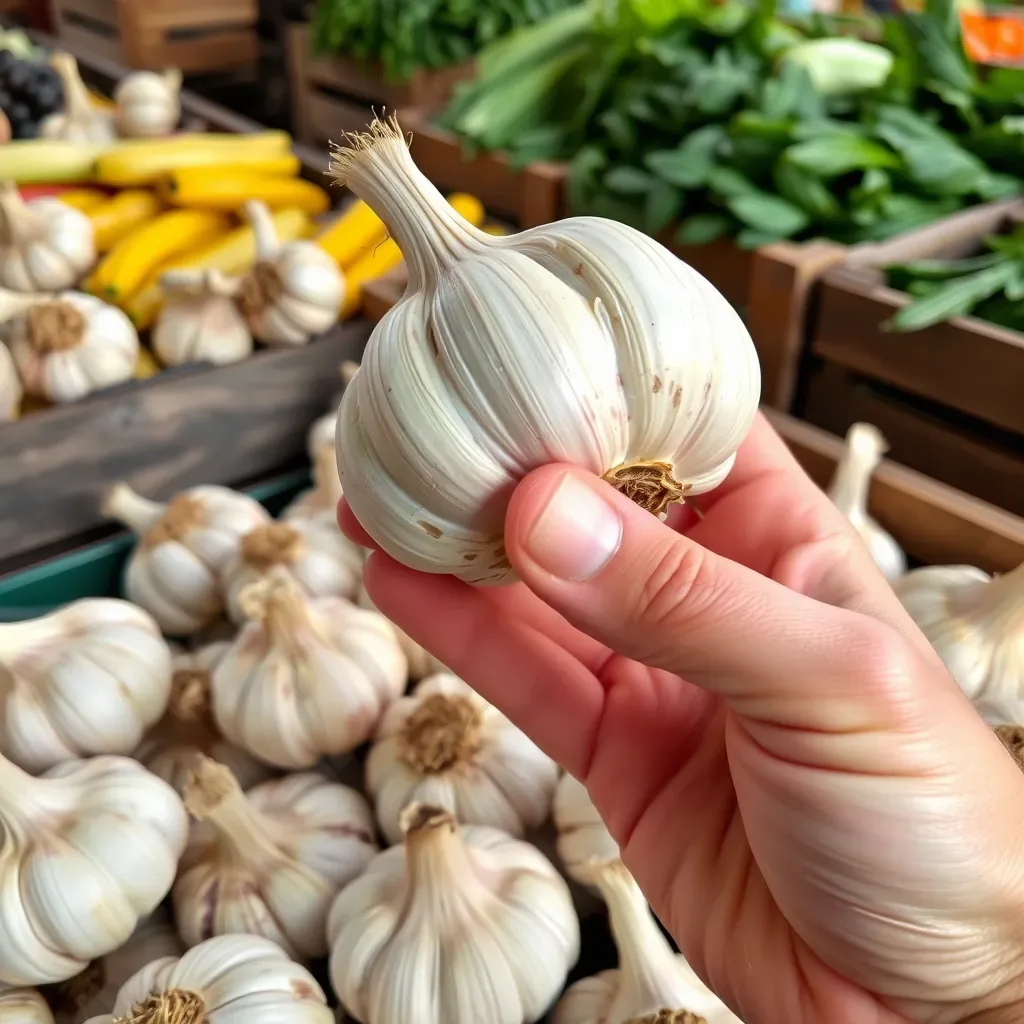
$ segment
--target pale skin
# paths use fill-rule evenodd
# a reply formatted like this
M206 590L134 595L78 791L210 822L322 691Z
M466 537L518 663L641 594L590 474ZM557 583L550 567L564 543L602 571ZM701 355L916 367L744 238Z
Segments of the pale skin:
M584 784L623 851L623 858L692 965L747 1024L1020 1024L1024 1019L1024 775L972 708L899 604L850 526L806 476L767 422L759 417L724 485L693 503L660 522L594 476L562 465L531 472L513 495L506 521L506 550L523 583L490 591L415 572L376 551L365 568L368 591L376 606L504 712ZM373 546L343 502L340 523L353 540Z

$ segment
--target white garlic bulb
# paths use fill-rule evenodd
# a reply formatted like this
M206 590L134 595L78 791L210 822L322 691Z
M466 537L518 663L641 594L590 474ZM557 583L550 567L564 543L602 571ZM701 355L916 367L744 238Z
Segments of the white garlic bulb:
M45 994L53 1010L56 1024L79 1024L83 1019L112 1011L118 992L131 976L151 962L163 957L178 957L185 950L167 911L161 906L152 914L141 920L125 945L106 956L92 962L83 972L64 982L46 988Z
M129 758L101 757L63 763L36 779L0 757L0 832L5 837L0 863L0 982L12 985L32 985L63 981L81 972L90 962L124 945L142 917L151 913L170 889L187 834L187 816L179 798L169 786Z
M249 200L244 208L255 235L257 259L255 265L243 280L239 296L240 306L254 337L268 345L302 345L337 323L345 291L344 279L336 261L323 249L308 240L279 244L270 212L264 204Z
M460 824L494 826L517 838L542 824L549 815L559 770L556 764L500 712L472 690L466 683L451 674L437 674L424 679L408 697L400 698L383 715L366 764L366 790L375 801L378 823L390 844L402 840L401 813L407 805L426 802L451 811Z
M34 774L60 763L94 754L129 754L138 744L144 732L159 719L167 704L171 682L171 653L152 617L128 602L114 599L84 599L35 620L0 625L0 753Z
M332 439L329 445L323 445L316 450L313 459L313 472L314 486L300 494L282 513L281 519L290 522L308 520L313 520L337 530L337 512L342 493ZM360 562L364 561L364 556L360 555Z
M306 598L292 579L278 568L239 597L243 610L250 619L211 676L215 718L225 737L272 765L290 770L312 767L321 756L350 752L370 737L385 708L400 696L407 680L407 666L391 625L382 615L358 608L343 598Z
M557 841L558 855L569 877L583 885L590 885L592 873L590 866L595 861L602 863L618 859L619 847L601 818L584 785L569 773L565 773L558 782L553 800L553 817L558 834Z
M39 301L23 315L11 321L8 343L27 393L57 404L77 401L98 390L131 380L135 374L139 355L139 337L134 325L122 310L88 294L77 292L65 292Z
M394 626L401 648L407 659L409 678L415 681L421 680L428 676L438 673L445 673L449 670L433 655L405 633L399 627ZM359 606L373 611L377 610L365 588L362 584L357 591L356 602Z
M170 697L165 715L145 737L133 756L182 795L189 776L201 756L208 756L228 767L244 790L272 775L268 767L222 737L213 719L210 688L211 672L230 648L230 641L221 641L208 644L194 651L175 654Z
M115 122L120 135L131 138L143 138L167 135L177 127L181 114L180 98L182 75L176 68L160 73L145 71L134 71L123 77L115 89L113 96L115 104Z
M177 366L193 362L206 362L221 365L239 361L250 355L253 349L253 338L234 300L239 284L215 269L201 271L166 271L159 280L166 297L153 331L153 349L164 366Z
M359 364L347 359L338 367L343 386L332 403L330 411L316 420L309 429L307 436L307 451L311 461L315 462L318 452L327 447L333 451L335 439L337 419L344 391L359 370ZM333 472L337 475L336 464Z
M103 505L104 514L123 523L139 536L139 542L131 555L126 572L125 587L128 598L154 616L164 633L174 636L191 636L213 623L225 608L220 576L237 552L242 536L271 519L264 509L250 497L223 487L211 485L192 488L174 497L168 505L144 499L122 482L111 489Z
M46 999L36 990L28 988L10 988L0 985L0 1024L54 1024L54 1018Z
M21 292L38 292L55 291L72 287L93 265L95 258L92 223L85 214L51 197L42 197L25 202L15 184L3 181L0 185L0 286Z
M540 1019L555 999L579 953L579 925L565 881L536 848L495 829L479 826L457 828L449 812L424 805L411 805L403 814L404 843L378 855L361 876L341 891L331 910L327 927L331 947L330 976L344 1009L363 1024L520 1024Z
M515 579L503 544L504 514L514 486L527 472L550 462L567 462L592 470L651 512L662 514L671 502L712 489L725 478L756 413L760 374L755 349L738 314L707 281L648 236L623 224L599 218L571 218L506 237L492 237L463 220L414 164L397 123L375 122L369 135L352 137L334 154L334 174L382 218L405 257L410 280L404 297L377 325L341 406L337 435L339 467L346 498L360 523L387 554L420 571L451 574L472 583L502 584Z
M335 525L316 520L295 520L291 522L275 522L258 526L243 537L236 556L226 568L223 579L229 617L237 623L243 623L246 618L239 598L249 585L262 579L275 570L286 574L295 581L304 593L312 597L352 597L360 582L363 559L360 550L348 540Z
M552 1024L627 1024L646 1020L675 1024L743 1024L707 987L682 956L674 952L658 926L641 891L621 862L616 860L606 864L593 865L591 881L598 887L608 907L611 927L619 955L619 967L576 982L564 994L551 1016Z
M333 1014L318 983L305 968L291 961L279 946L260 937L245 935L218 936L190 949L179 958L165 957L154 961L131 977L119 993L112 1013L91 1018L85 1024L274 1024L335 1024Z
M9 350L3 340L0 340L0 423L18 419L23 391L18 373Z
M932 566L911 571L896 584L895 591L907 611L930 642L953 677L972 701L986 700L1024 702L1024 567L1023 563L1011 572L993 577L972 566Z
M305 960L327 955L326 922L331 903L342 887L360 874L378 850L373 841L373 817L367 802L358 792L313 773L294 774L264 783L244 794L228 768L203 758L190 778L186 792L186 806L198 822L194 824L173 892L175 916L181 935L191 947L217 934L240 933L257 934L276 942L294 959Z
M878 428L866 423L854 423L847 432L845 448L828 490L828 496L854 527L865 543L886 579L892 584L908 570L905 554L893 537L868 514L868 501L871 479L889 446Z
M116 130L112 113L94 104L80 75L77 62L69 53L58 52L51 55L50 64L61 79L63 95L63 111L49 115L40 122L39 133L42 138L81 143L114 141Z

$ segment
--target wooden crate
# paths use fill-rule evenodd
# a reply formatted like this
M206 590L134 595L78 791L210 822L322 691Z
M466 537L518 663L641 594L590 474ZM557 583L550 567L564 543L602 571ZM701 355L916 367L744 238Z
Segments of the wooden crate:
M176 67L187 73L208 73L257 63L260 43L255 28L259 15L258 0L51 0L55 30L62 46L133 67L157 69Z
M472 62L440 70L418 70L407 83L387 83L380 69L366 68L357 61L342 57L316 57L310 53L308 25L303 24L288 25L287 57L293 128L295 136L308 144L320 146L339 140L343 132L363 130L376 113L410 107L432 110L444 105L456 83L473 75Z

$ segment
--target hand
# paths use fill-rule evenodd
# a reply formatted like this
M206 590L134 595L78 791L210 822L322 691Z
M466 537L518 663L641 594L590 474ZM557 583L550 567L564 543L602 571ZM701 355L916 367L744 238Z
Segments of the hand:
M664 524L586 472L555 464L533 472L517 487L506 520L506 550L523 583L493 590L475 589L452 578L416 573L375 551L364 577L373 603L500 709L585 785L640 885L693 966L747 1024L865 1024L1020 1020L1024 986L1024 776L969 704L888 588L853 529L807 477L764 419L759 417L727 481L717 490ZM371 544L343 502L341 525L359 543Z

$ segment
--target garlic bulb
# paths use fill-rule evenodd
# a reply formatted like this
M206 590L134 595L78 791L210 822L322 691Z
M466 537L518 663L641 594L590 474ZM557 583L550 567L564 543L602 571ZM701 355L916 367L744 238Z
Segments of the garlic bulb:
M129 599L152 614L165 634L176 636L191 636L214 622L224 609L224 597L220 581L221 574L236 553L244 535L256 527L270 521L267 512L252 498L224 487L210 485L192 488L174 497L170 503L163 504L142 498L123 482L111 489L103 506L104 514L127 525L140 539L128 563L124 585Z
M258 526L243 537L236 556L226 569L223 580L229 616L237 623L245 622L246 617L241 605L241 595L249 585L262 579L276 569L292 578L304 593L312 597L352 597L360 581L363 560L359 549L343 536L336 524L325 524L316 520L296 520L290 523L275 522Z
M116 136L114 118L111 112L94 105L81 78L75 57L63 52L51 55L50 63L61 79L63 90L63 112L49 115L40 123L39 134L44 138L80 143L113 141Z
M520 1024L539 1020L558 994L579 952L579 926L566 883L537 849L498 830L480 826L457 829L450 812L424 805L412 805L403 812L404 843L376 856L364 873L341 892L331 909L327 927L331 947L330 976L345 1011L364 1024Z
M175 791L131 759L120 757L101 757L63 763L36 779L0 757L0 833L5 838L0 863L0 983L30 985L63 981L81 972L91 961L123 946L142 917L152 912L170 889L187 834L187 815Z
M401 649L407 658L409 678L416 681L437 673L447 673L447 668L437 658L406 634L399 627L394 626ZM378 611L364 588L361 584L356 595L356 602L359 606L374 611Z
M227 738L270 764L287 769L309 768L322 756L349 752L369 738L386 707L400 696L406 681L407 666L391 625L382 615L360 609L341 598L307 599L288 575L277 568L240 595L241 608L252 621L243 627L228 653L215 669L211 680L216 721Z
M32 988L6 988L0 984L0 1024L54 1024L54 1018L46 999Z
M123 137L140 138L167 135L177 127L181 114L180 98L182 75L176 68L160 73L149 71L134 71L122 78L114 92L116 128Z
M707 988L681 955L674 953L655 920L641 891L620 860L591 866L591 881L598 887L608 907L611 927L619 955L620 968L605 971L570 985L551 1015L552 1024L637 1024L644 1021L672 1024L743 1024L740 1020Z
M895 539L868 514L868 497L872 476L888 447L884 437L875 426L865 423L854 423L848 431L844 451L828 490L828 496L851 523L864 541L885 578L892 584L907 571L906 557Z
M0 183L0 286L23 292L54 291L71 287L92 267L95 259L92 223L85 214L53 198L43 196L25 203L14 183Z
M79 1024L83 1019L112 1011L118 993L127 980L146 965L159 958L180 956L184 948L171 919L162 906L140 922L125 945L104 957L94 961L81 973L62 983L47 987L45 993L53 1010L56 1024Z
M538 828L549 815L559 768L501 713L454 675L438 673L423 680L410 696L399 699L384 713L366 764L367 791L375 800L378 823L390 844L402 840L401 813L410 803L427 801L450 811L462 825L489 825L521 838L527 830Z
M912 570L897 583L895 591L905 608L937 652L950 673L971 700L1024 702L1024 567L1023 563L1013 571L994 578L972 566L938 566Z
M296 241L282 245L278 241L270 212L263 203L249 200L244 207L255 236L257 257L256 264L243 280L239 300L242 311L255 338L269 345L302 345L337 322L345 291L344 278L334 259L324 250L310 241Z
M139 358L139 337L134 325L122 310L88 294L77 292L66 292L41 300L11 322L9 345L27 394L56 403L77 401L97 390L133 379Z
M307 450L310 460L315 462L318 452L324 448L334 449L337 418L344 391L359 370L359 364L347 359L339 366L339 372L342 382L342 388L334 400L330 411L316 420L309 430L307 436ZM333 472L337 475L336 464Z
M219 365L240 361L250 355L253 349L253 339L233 297L237 291L237 284L217 269L201 271L167 271L161 277L160 282L167 299L162 308L153 332L153 348L161 362L167 366L177 366L193 362L208 362Z
M19 376L9 350L3 340L0 340L0 423L18 419L23 392Z
M238 933L257 934L276 942L293 958L303 960L327 955L326 922L331 903L342 887L360 874L375 854L372 813L360 793L313 773L295 774L259 785L244 795L228 768L203 758L191 776L186 791L186 806L198 822L194 824L173 892L175 915L180 933L190 947L219 934Z
M36 620L0 625L0 753L34 775L59 763L93 754L132 753L146 729L159 719L167 704L171 682L171 654L154 621L146 612L127 602L113 599L83 599Z
M569 877L583 885L590 885L592 877L591 865L595 860L602 863L618 859L620 850L591 800L585 786L566 772L557 783L553 803L553 817L558 834L557 847L559 857Z
M530 470L553 461L572 463L602 475L622 492L658 515L673 502L709 490L723 480L755 415L760 391L756 352L738 314L707 281L646 235L626 225L599 218L571 218L506 237L492 237L464 221L415 166L397 122L377 122L368 135L352 137L334 153L334 174L382 218L405 257L410 280L404 298L377 324L340 412L337 435L339 469L347 500L360 523L387 554L420 571L452 574L468 582L495 584L514 580L503 542L505 510L515 484Z
M119 993L112 1013L91 1018L85 1024L264 1024L334 1024L334 1017L321 988L305 968L289 960L285 952L273 942L250 935L218 936L190 949L181 958L162 958L154 961L131 977Z
M313 469L314 487L300 494L282 513L282 519L289 522L312 520L332 527L337 530L337 512L342 493L334 449L333 441L328 445L324 445L317 449L313 459ZM360 554L360 564L364 558Z
M228 767L244 789L268 778L272 770L222 737L214 721L211 706L210 683L212 671L230 648L230 642L221 641L206 645L193 652L175 654L170 697L165 716L143 740L133 756L182 795L190 773L202 756L208 756Z

